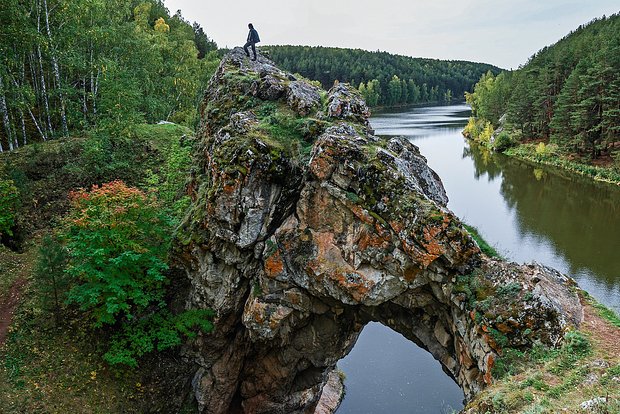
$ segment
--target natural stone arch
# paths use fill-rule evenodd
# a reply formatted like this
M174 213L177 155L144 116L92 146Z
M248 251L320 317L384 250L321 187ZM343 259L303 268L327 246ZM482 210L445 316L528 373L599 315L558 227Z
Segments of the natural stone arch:
M223 60L206 93L203 109L201 145L196 155L197 172L189 186L193 201L190 212L179 230L178 257L192 284L187 307L215 309L215 332L199 337L186 347L186 354L198 367L192 384L201 413L292 413L313 412L336 362L351 350L363 326L370 320L379 321L428 349L441 363L470 397L491 381L493 364L503 346L526 347L538 342L557 346L568 323L578 323L581 315L578 299L566 286L568 279L540 265L520 266L485 258L458 219L446 208L447 198L439 177L429 168L416 146L401 138L386 140L373 136L368 125L368 109L355 90L343 84L336 85L322 100L316 87L283 72L262 57L256 62L245 61L242 50L235 49ZM270 135L271 110L301 127L292 144ZM302 156L299 145L311 145L310 157Z

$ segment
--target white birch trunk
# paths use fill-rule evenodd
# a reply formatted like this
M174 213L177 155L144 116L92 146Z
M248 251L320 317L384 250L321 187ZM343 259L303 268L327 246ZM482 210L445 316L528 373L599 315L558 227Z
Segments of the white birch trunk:
M50 49L51 55L52 65L57 87L59 91L60 107L61 117L61 121L63 136L68 136L68 131L64 98L62 91L62 86L60 72L52 37L49 22L49 15L47 3L47 0L43 0L44 9L45 13L45 19L47 35L50 43Z
M37 42L37 53L39 69L40 81L41 96L43 100L44 107L47 120L47 131L50 135L53 134L53 129L51 121L51 117L49 107L49 103L44 73L42 59L41 49L39 44ZM40 4L41 3L37 2L37 31L40 35L41 32L40 27Z
M12 137L10 121L8 113L8 109L6 103L4 91L4 86L3 82L2 73L0 73L0 115L2 116L2 120L7 138L8 148L9 146L9 151L13 151L13 137ZM1 148L1 142L0 144L0 150Z
M22 108L19 109L19 110L21 122L22 136L22 145L27 145L27 135L25 121L24 112Z

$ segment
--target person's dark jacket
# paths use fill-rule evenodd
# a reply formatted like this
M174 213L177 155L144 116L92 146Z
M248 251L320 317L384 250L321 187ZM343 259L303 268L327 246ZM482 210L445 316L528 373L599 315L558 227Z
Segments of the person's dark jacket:
M258 33L255 29L250 29L248 36L247 41L251 43L259 43L260 41L260 39Z

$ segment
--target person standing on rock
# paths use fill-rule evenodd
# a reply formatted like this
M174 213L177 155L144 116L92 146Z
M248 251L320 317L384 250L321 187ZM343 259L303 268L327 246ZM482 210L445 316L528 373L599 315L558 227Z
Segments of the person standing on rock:
M244 45L244 49L247 56L250 57L250 52L249 54L248 46L251 46L254 56L253 61L256 61L257 56L256 51L255 44L260 42L260 39L258 33L254 28L252 23L248 24L249 29L249 33L248 35L246 44Z

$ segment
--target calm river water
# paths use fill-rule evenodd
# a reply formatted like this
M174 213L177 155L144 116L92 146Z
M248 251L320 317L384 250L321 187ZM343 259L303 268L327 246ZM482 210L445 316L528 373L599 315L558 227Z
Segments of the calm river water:
M450 200L448 207L466 222L478 228L482 236L505 257L516 262L536 261L550 266L575 278L580 286L609 307L620 313L620 188L607 185L600 185L579 177L568 176L554 169L533 166L507 157L478 150L463 139L461 132L469 116L469 108L463 105L416 108L373 116L370 120L378 135L405 136L418 146L430 165L440 175ZM345 381L347 393L338 414L389 413L449 413L462 407L463 394L454 382L442 371L439 363L428 353L400 335L377 323L371 323L364 329L351 353L337 364L348 375Z

